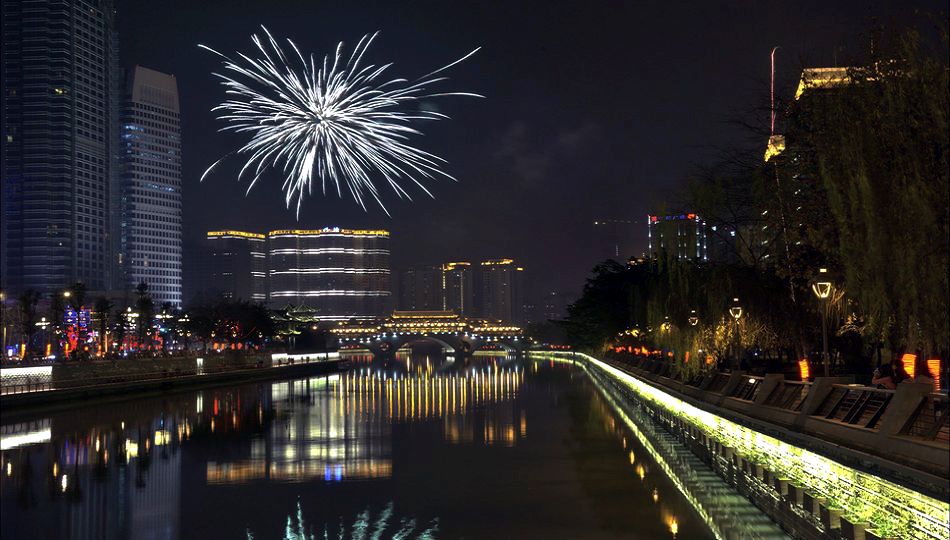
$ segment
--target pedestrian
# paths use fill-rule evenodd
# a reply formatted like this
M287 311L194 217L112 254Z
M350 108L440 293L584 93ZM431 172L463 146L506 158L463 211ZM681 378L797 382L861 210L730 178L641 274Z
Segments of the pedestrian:
M888 389L892 390L896 388L897 381L895 379L894 371L891 364L884 364L876 369L872 377L872 384L878 388Z
M907 380L910 379L910 376L905 369L903 363L899 361L895 361L892 365L893 378L896 385Z

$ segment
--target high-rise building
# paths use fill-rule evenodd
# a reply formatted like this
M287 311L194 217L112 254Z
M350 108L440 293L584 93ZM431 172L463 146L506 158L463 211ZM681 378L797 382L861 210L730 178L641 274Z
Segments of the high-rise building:
M266 278L266 242L263 234L231 230L209 231L207 235L203 274L206 281L204 288L207 292L215 294L227 299L246 300L257 302L265 302L267 297Z
M704 221L697 215L693 213L683 213L663 216L657 215L649 215L648 233L649 253L652 258L669 257L682 260L707 261L707 241Z
M451 262L443 264L441 277L442 281L443 301L442 310L453 311L462 317L469 317L475 315L475 296L474 273L470 262Z
M118 214L113 212L118 196L118 137L116 118L120 89L114 7L112 0L23 0L2 2L3 33L0 60L2 72L2 136L0 140L2 168L2 285L15 291L31 288L47 292L58 290L75 281L83 281L90 290L113 288L117 258L115 238Z
M181 134L177 82L174 76L137 66L129 73L128 92L122 111L122 142L124 146L124 168L122 176L122 265L126 278L126 287L134 287L141 282L147 282L152 298L158 303L169 302L177 306L182 304L182 213Z
M489 320L519 324L523 322L523 286L522 282L523 268L516 265L512 259L496 259L483 261L479 264L477 301L479 306L479 316Z
M598 262L609 259L615 260L622 263L627 261L631 257L641 256L643 251L642 233L638 232L638 226L642 225L635 220L617 219L598 219L593 221L593 246L596 251L595 255Z
M443 280L442 267L437 265L420 265L403 270L399 275L399 290L398 309L410 311L427 311L443 309Z
M389 232L384 230L357 230L333 228L315 230L275 230L267 234L269 304L273 307L291 306L310 308L318 320L368 319L385 315L391 307L389 256Z

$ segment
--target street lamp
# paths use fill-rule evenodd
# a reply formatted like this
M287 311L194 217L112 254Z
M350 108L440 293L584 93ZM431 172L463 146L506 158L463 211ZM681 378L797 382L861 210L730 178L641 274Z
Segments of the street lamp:
M822 326L823 350L823 359L824 377L830 376L830 362L828 346L827 323L827 303L833 289L833 285L830 279L826 268L820 268L818 277L812 284L812 289L821 304Z
M733 298L733 307L730 307L729 312L735 321L736 325L736 357L734 367L737 371L741 366L740 352L741 342L739 334L740 327L739 326L739 321L743 313L743 311L738 298Z
M729 309L730 315L738 322L741 317L743 312L742 308L739 304L739 299L734 297L733 301L734 305Z

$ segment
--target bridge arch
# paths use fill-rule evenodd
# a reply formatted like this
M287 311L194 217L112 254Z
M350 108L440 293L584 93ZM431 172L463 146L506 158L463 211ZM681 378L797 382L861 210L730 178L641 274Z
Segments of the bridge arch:
M406 337L401 336L392 340L393 353L406 346L410 346L415 343L425 342L438 344L449 352L454 353L459 352L460 348L464 350L464 344L457 342L460 340L431 335L411 335Z

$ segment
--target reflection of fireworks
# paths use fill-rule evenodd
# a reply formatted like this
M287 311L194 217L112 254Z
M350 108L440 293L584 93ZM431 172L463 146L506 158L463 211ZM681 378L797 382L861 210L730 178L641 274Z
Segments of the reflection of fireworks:
M363 56L377 35L363 36L348 59L343 56L343 42L338 45L333 57L325 56L321 64L312 54L307 60L294 43L287 39L293 53L285 52L265 27L266 40L257 35L251 37L260 54L258 58L238 53L238 61L203 46L224 58L224 73L216 73L229 98L214 109L227 124L222 130L251 134L251 139L236 152L247 157L239 176L254 174L248 191L268 167L277 169L287 176L283 185L287 206L296 197L298 217L304 193L311 193L314 176L319 179L322 192L326 193L328 183L342 196L342 183L365 210L364 195L368 194L386 211L372 177L378 175L385 179L399 197L411 198L399 183L401 179L409 179L432 197L420 180L437 176L452 177L439 168L445 160L408 144L409 137L422 134L412 126L414 121L448 118L427 106L422 109L420 99L452 95L482 97L475 94L459 92L432 93L429 87L447 78L437 74L472 56L478 48L462 58L413 81L400 78L378 81L390 65L362 65ZM202 179L218 165L219 160L205 171Z
M438 531L438 518L432 519L424 529L420 530L415 518L408 517L399 519L394 517L393 504L391 500L374 521L369 507L357 515L353 523L348 528L342 520L337 524L324 524L322 538L329 538L336 528L337 538L351 538L363 540L369 537L376 539L381 537L426 540L434 540ZM284 533L282 540L314 540L320 537L313 534L312 528L305 525L301 503L298 499L296 511L296 516L292 514L288 516ZM247 540L254 540L254 534L249 529L245 532Z

